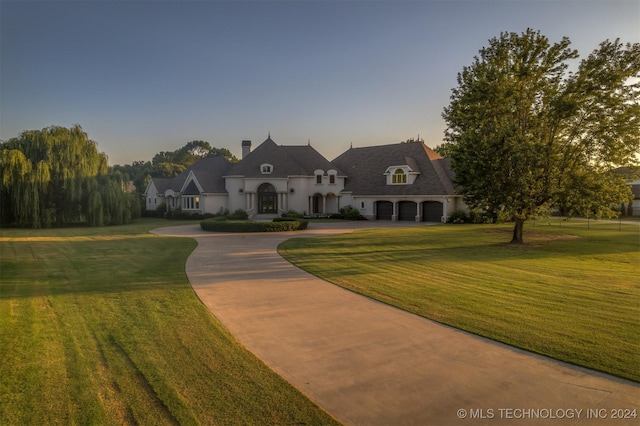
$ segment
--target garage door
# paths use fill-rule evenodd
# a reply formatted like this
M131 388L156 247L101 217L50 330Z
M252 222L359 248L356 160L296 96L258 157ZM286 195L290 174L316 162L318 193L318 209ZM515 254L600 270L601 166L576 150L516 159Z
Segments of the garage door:
M393 213L393 203L388 201L376 201L376 220L391 220Z
M417 203L410 201L402 201L398 203L398 219L405 221L414 221L417 214Z
M423 202L423 222L440 222L443 214L443 204L439 202L433 201Z

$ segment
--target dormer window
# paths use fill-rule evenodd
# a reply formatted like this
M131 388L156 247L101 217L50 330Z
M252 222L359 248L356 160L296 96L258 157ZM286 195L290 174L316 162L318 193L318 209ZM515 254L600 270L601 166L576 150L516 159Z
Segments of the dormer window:
M407 182L407 176L403 169L397 168L399 169L396 169L392 176L392 183L395 184L406 184Z
M273 166L271 164L267 164L265 163L260 166L261 173L264 174L271 174L273 170Z
M407 165L401 165L397 166L392 166L388 167L384 174L386 175L387 179L387 185L410 185L414 183L419 174L419 173Z

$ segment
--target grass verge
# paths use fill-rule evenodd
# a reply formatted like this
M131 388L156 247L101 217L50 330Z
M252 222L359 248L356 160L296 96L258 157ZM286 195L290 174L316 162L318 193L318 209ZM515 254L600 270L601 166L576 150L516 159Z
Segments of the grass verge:
M35 230L0 229L0 424L273 424L335 424L334 420L242 347L198 300L189 284L184 271L185 259L195 247L195 240L163 237L146 233L149 229L182 223L153 219L143 219L132 225L103 228L78 228Z
M530 223L525 231L526 246L509 245L511 226L475 225L454 225L360 231L348 234L317 238L298 238L285 241L279 248L281 254L296 265L335 284L436 321L511 345L568 362L640 382L640 280L639 226L611 222L564 222L561 227L539 220L534 228Z

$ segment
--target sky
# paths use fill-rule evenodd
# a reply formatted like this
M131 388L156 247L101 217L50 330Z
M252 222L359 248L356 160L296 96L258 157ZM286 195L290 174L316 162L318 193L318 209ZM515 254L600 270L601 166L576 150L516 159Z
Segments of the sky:
M157 152L177 150L192 140L204 140L241 158L241 140L252 140L254 148L269 136L282 146L310 144L330 161L349 148L394 143L419 136L432 148L442 143L446 125L442 117L458 75L490 40L504 32L521 33L532 27L556 43L566 35L584 58L606 39L640 43L640 0L438 1L429 0L401 1L186 1L128 0L25 1L0 0L0 140L8 140L26 130L40 129L53 125L70 127L78 123L108 156L110 165L151 160Z

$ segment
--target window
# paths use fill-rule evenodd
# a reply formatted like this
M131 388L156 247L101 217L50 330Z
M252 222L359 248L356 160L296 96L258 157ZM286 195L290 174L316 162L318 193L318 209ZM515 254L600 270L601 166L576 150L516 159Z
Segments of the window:
M316 177L316 184L322 184L322 176L321 174L317 174Z
M392 176L392 183L397 184L406 184L407 182L407 176L403 169L398 168L398 170L397 168Z
M335 176L334 174L330 174L329 177L329 183L331 184L335 184Z
M200 197L198 196L186 196L182 198L182 205L184 209L199 209L200 207Z
M261 173L264 174L271 174L273 170L273 166L270 164L262 164L260 167Z

